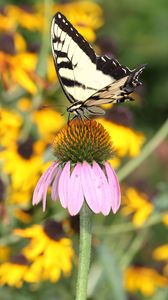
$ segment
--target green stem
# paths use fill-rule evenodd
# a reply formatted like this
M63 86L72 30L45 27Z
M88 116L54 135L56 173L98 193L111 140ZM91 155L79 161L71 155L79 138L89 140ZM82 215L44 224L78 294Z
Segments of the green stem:
M87 294L87 287L89 268L90 264L91 246L91 241L92 237L91 230L91 225L92 213L86 203L85 202L80 212L80 236L79 255L78 276L77 280L76 299L77 300L86 300Z
M141 152L139 156L134 159L131 160L118 171L117 174L120 182L124 179L132 172L149 156L157 147L166 137L168 134L168 120L165 121L165 122L159 130L155 135L144 147Z
M41 47L40 52L38 56L38 59L36 67L36 72L41 78L45 79L47 73L48 63L48 57L51 46L50 41L50 30L51 16L52 0L43 0L44 4L44 26L42 34ZM37 93L33 98L32 100L33 106L32 105L33 110L34 110L39 107L39 106L43 100L42 94L42 90L39 86Z
M51 14L52 0L44 0L44 28L42 36L41 51L40 49L39 58L37 64L36 71L38 75L42 78L45 78L47 70L48 63L47 58L48 60L48 54L51 47L50 42L50 32Z

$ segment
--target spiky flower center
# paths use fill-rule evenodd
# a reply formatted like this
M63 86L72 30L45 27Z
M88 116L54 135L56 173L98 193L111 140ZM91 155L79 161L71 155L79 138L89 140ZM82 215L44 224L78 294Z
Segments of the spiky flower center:
M94 120L89 120L83 121L76 119L78 120L71 121L69 125L67 125L60 130L55 137L53 144L54 155L63 163L70 161L74 163L86 161L90 163L94 161L101 163L106 160L110 159L112 155L112 143L109 135L102 125Z

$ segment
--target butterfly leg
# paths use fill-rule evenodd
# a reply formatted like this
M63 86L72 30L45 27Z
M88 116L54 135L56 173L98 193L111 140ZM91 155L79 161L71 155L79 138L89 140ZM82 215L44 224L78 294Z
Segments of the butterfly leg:
M68 116L68 127L70 124L70 120L71 122L70 117L71 113L69 111Z
M82 109L78 109L77 111L78 115L76 116L80 119L78 120L82 120L80 121L84 123L84 117L85 117L84 113Z
M70 124L70 122L76 118L77 118L77 115L74 115L71 120L71 117L70 119L71 113L69 111L68 118L68 127Z
M91 119L85 114L84 116L86 119L91 121Z

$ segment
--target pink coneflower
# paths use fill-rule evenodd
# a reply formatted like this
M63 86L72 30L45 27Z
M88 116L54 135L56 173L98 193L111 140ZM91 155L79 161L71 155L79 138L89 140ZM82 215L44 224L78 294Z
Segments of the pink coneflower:
M101 213L107 216L112 208L113 213L116 213L120 205L120 186L116 175L113 169L107 160L111 158L113 150L109 135L102 125L93 120L83 122L79 120L73 121L58 132L55 138L53 146L54 154L57 158L45 172L39 180L34 191L33 200L33 205L37 204L42 201L44 211L46 207L46 203L47 191L50 185L52 186L51 195L52 200L56 200L59 198L63 207L68 209L70 215L74 215L78 214L85 200L94 213Z

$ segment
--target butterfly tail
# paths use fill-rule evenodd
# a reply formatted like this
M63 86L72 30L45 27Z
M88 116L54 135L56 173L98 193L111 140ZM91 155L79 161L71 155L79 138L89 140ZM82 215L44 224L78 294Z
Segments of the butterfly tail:
M139 77L141 73L142 73L146 66L146 64L144 64L140 66L139 67L132 71L127 80L125 84L122 89L127 93L129 94L133 92L137 86L141 85L142 84L139 80Z

